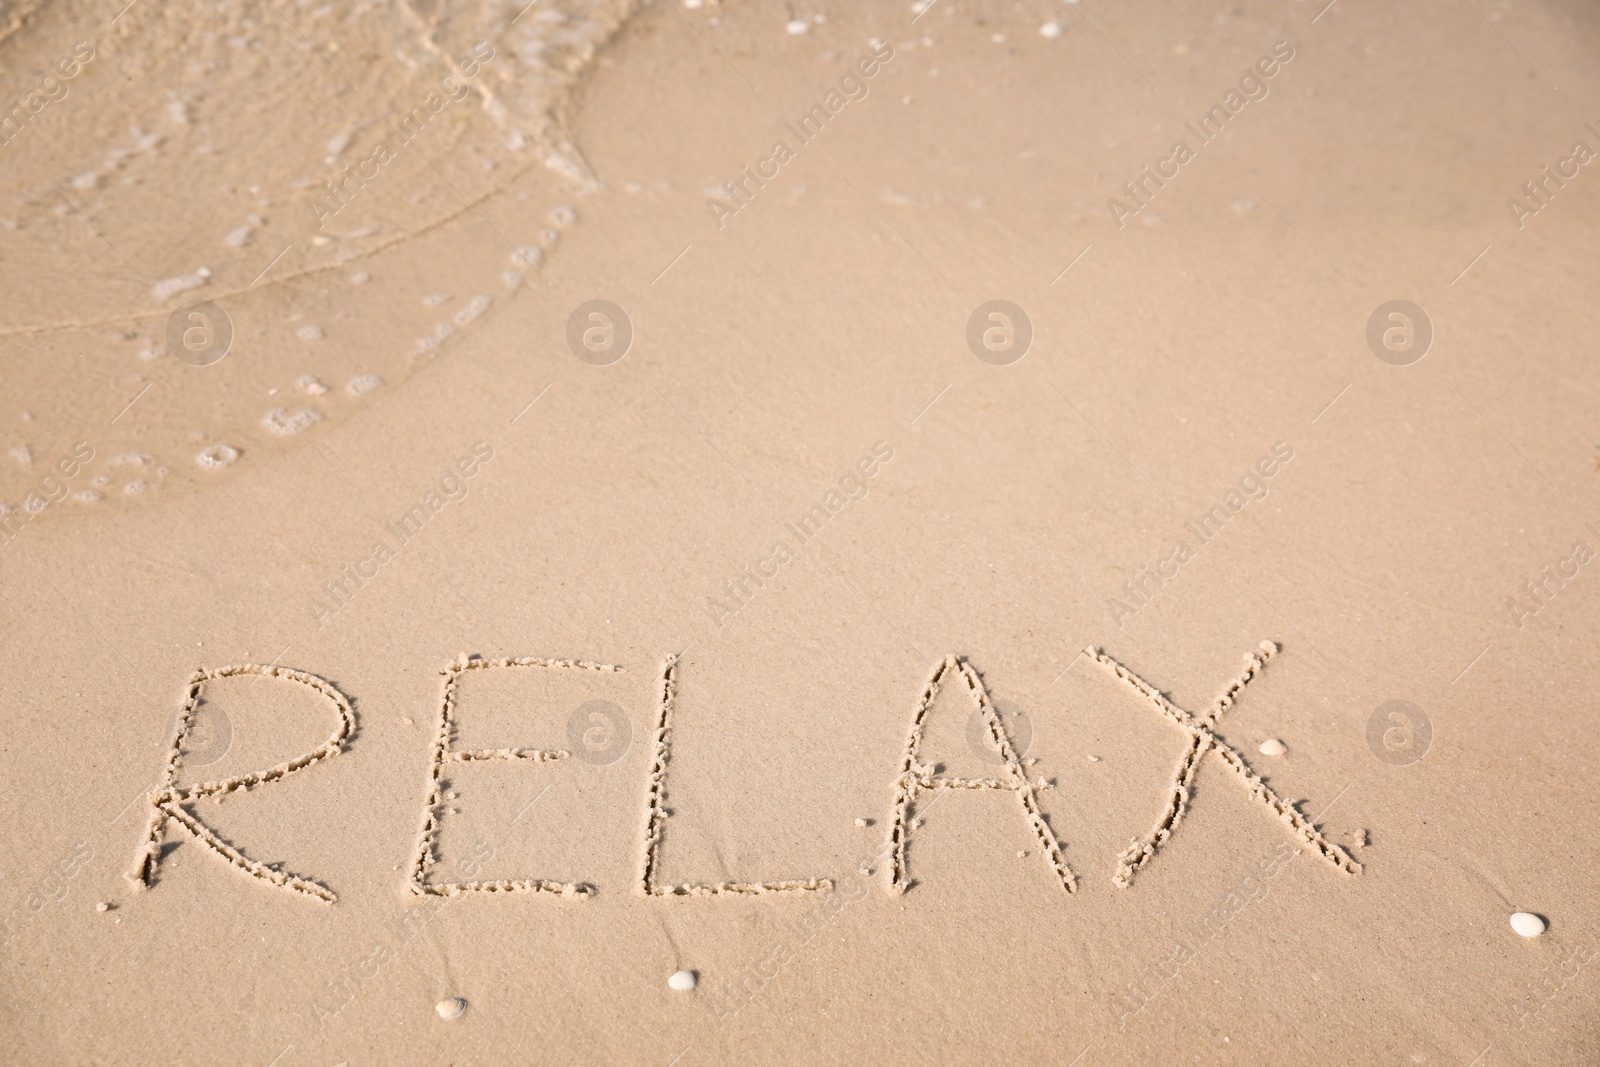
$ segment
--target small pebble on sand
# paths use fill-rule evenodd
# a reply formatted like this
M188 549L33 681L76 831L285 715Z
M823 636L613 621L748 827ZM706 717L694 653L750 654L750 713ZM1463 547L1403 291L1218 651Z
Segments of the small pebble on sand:
M1533 913L1517 912L1510 916L1510 925L1516 933L1525 938L1532 938L1540 936L1546 930L1546 923L1541 917Z

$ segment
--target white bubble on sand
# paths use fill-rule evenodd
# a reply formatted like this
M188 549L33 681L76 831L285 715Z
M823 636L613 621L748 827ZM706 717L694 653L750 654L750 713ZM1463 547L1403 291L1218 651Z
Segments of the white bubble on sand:
M309 324L296 329L296 335L300 340L309 342L323 339L325 335L324 331L319 325Z
M196 462L203 468L213 470L220 470L232 465L239 457L240 453L238 449L222 443L215 443L204 448L196 455Z
M417 338L413 355L421 355L437 349L452 332L454 328L447 321L436 324L435 332L433 336Z
M435 293L423 297L422 302L423 306L429 308L437 307L445 303L450 300L452 294L446 293Z
M179 293L205 285L212 273L208 267L201 267L194 274L174 277L163 280L152 286L152 295L158 301L163 301Z
M359 397L375 390L384 384L383 379L377 375L365 374L353 378L348 382L346 387L350 395Z
M305 375L296 380L295 387L302 393L309 396L320 396L328 393L328 387L313 375Z
M26 444L15 446L8 450L8 454L10 455L18 462L25 465L31 464L33 459L31 451Z
M536 267L543 261L544 253L542 249L536 246L529 245L518 248L510 257L511 262L514 266L523 267Z
M1510 924L1513 930L1522 937L1529 938L1539 937L1546 930L1546 922L1536 914L1524 912L1516 912L1511 915Z
M1048 39L1052 39L1059 38L1063 32L1063 27L1059 22L1052 21L1044 23L1041 27L1039 31L1042 36Z
M77 491L73 494L73 498L80 503L86 504L90 504L98 502L103 499L103 495L98 491L91 489L82 489Z
M787 33L796 36L804 34L810 29L810 23L803 19L795 19L788 22L785 27Z
M262 419L262 424L268 431L280 436L291 436L302 432L321 420L322 416L316 411L306 408L293 409L275 408L268 412Z
M565 227L574 223L577 217L575 209L571 206L563 204L552 209L547 217L551 224L558 227Z
M450 1020L460 1017L464 1012L467 1006L465 1000L460 998L445 998L436 1003L435 1008L436 1012L441 1019Z
M123 454L113 457L109 462L109 466L145 466L154 462L154 456L148 453L137 452Z
M672 974L668 979L669 988L675 991L682 992L693 990L697 984L697 975L693 971L681 969Z
M359 271L352 274L349 279L354 284L363 284L370 280L370 274L365 271Z
M122 489L123 493L130 496L142 494L148 488L147 484L142 480L134 480L125 484Z
M460 326L464 326L474 321L484 313L492 303L492 297L486 294L476 294L467 305L457 311L453 317L456 324Z
M1285 754L1287 749L1283 742L1277 739L1269 739L1258 746L1261 753L1268 756L1281 756Z
M546 155L545 164L547 168L577 183L588 183L588 178L584 167L569 156L561 152L552 150Z

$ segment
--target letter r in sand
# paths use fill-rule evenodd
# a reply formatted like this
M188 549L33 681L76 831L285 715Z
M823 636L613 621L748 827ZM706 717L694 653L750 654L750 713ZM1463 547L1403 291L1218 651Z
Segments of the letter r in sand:
M169 819L193 836L196 841L243 873L277 887L329 903L337 899L332 890L313 880L292 875L257 862L221 838L189 808L195 800L209 796L219 801L228 793L274 782L340 752L355 726L354 713L347 699L330 683L314 675L278 666L245 664L198 671L192 676L161 782L149 796L152 813L129 879L142 889L152 885L161 862L163 841ZM195 715L206 683L212 679L252 674L306 686L332 704L340 720L327 741L313 750L264 770L206 781L185 787L176 786L176 778L183 761L184 745L195 724Z

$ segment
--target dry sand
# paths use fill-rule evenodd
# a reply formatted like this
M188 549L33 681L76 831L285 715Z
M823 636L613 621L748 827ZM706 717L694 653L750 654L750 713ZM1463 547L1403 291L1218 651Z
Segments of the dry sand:
M0 285L0 524L2 1061L27 1064L984 1063L1586 1064L1600 1060L1595 701L1600 466L1593 240L1600 217L1600 16L1579 2L973 3L421 3L97 6L75 1L0 7ZM1535 939L1512 930L1514 911L1548 923Z

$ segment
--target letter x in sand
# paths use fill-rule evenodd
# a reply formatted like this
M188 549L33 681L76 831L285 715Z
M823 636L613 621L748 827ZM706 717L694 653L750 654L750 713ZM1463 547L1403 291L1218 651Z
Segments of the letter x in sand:
M1134 874L1152 859L1173 834L1187 810L1192 784L1202 759L1213 751L1250 791L1251 796L1266 807L1291 830L1298 843L1346 874L1359 874L1362 868L1348 853L1327 841L1310 821L1282 799L1251 770L1239 753L1212 732L1217 718L1278 650L1274 643L1263 641L1256 652L1247 656L1244 671L1228 685L1200 719L1169 701L1164 695L1113 658L1091 645L1085 653L1116 677L1132 686L1189 737L1186 750L1175 772L1172 788L1160 821L1146 838L1134 840L1121 856L1114 882L1119 887L1130 888Z

